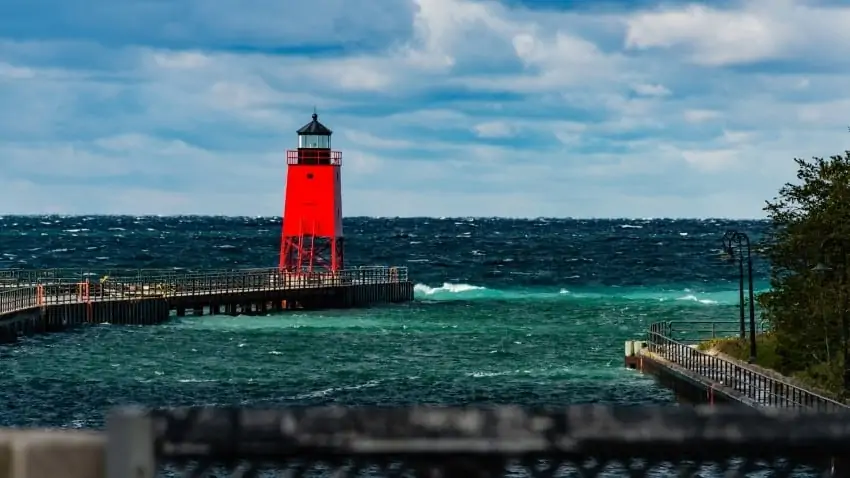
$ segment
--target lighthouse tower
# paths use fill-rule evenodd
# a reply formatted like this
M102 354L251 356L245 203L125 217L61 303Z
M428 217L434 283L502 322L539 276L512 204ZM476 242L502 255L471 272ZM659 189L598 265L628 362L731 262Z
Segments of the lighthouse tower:
M297 273L336 272L343 268L343 245L341 187L341 152L331 150L331 139L332 131L318 121L318 115L314 112L310 123L298 130L298 150L287 150L287 178L279 266L281 271Z

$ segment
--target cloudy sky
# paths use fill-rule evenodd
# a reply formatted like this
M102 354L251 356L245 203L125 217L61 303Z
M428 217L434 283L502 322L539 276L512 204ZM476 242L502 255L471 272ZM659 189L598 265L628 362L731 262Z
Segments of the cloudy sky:
M762 203L795 174L792 158L837 154L850 146L850 8L837 1L770 0L708 3L558 0L3 0L0 11L0 213L76 213L280 215L285 183L285 150L296 146L295 130L307 122L315 105L324 124L334 130L334 148L343 151L344 214L382 216L762 217Z

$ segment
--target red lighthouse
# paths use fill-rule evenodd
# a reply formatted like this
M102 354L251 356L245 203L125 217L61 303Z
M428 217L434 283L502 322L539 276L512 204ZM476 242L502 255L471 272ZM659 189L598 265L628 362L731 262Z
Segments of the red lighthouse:
M341 152L331 150L331 139L332 131L318 121L318 115L314 112L310 123L298 130L298 150L287 150L287 177L279 267L284 272L336 272L343 268L343 246L341 186Z

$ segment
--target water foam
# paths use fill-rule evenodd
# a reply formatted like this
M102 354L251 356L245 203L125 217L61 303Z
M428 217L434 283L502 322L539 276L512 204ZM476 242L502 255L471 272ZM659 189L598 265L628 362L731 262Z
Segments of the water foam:
M684 305L688 303L707 306L720 305L733 305L738 303L738 290L696 291L686 288L676 290L664 289L612 287L600 290L570 290L563 287L556 291L549 289L498 289L462 283L450 283L447 282L436 288L425 284L417 284L413 287L416 300L429 301L485 300L608 300L661 302Z
M414 292L426 295L433 295L441 293L461 293L479 290L487 290L487 288L485 287L466 284L450 283L443 283L443 285L439 287L433 287L423 284L416 284L414 287Z
M414 299L436 301L468 300L505 299L515 299L544 298L554 296L551 292L544 291L540 292L536 292L524 290L510 290L494 289L486 287L462 283L450 283L446 282L438 287L432 287L422 283L414 285Z
M331 387L299 394L291 397L286 397L291 400L300 400L320 398L333 395L339 392L354 391L378 386L381 382L380 380L371 380L361 384L336 387Z

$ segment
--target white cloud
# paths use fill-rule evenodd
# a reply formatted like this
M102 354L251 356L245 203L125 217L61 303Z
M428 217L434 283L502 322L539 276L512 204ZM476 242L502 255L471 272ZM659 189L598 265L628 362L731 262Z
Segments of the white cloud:
M802 123L817 126L845 125L850 123L850 91L846 91L840 96L829 101L824 101L814 102L797 106L796 109L798 118Z
M478 136L484 138L506 138L514 135L514 127L503 121L491 121L489 122L479 123L472 128Z
M193 69L202 68L210 63L210 57L199 52L185 51L187 52L162 52L154 54L152 59L155 64L160 67L170 69Z
M821 56L827 54L836 59L840 56L824 50L823 46L828 44L838 49L846 49L850 44L850 33L845 26L850 23L850 11L844 6L820 6L813 2L790 0L761 1L749 0L739 7L723 9L694 3L685 6L665 7L631 16L625 19L627 30L624 44L627 48L641 50L656 48L682 48L686 53L690 62L705 66L717 66L743 64L773 59L783 59L809 55Z
M585 124L574 122L556 122L549 125L555 137L563 144L577 144L581 139L581 134L588 128Z
M671 91L663 85L657 84L638 84L633 86L634 91L640 95L661 97L670 95Z
M706 151L692 150L681 151L686 162L702 172L716 172L725 171L730 168L738 165L738 156L737 151L728 149L722 150L710 150Z
M414 142L401 139L387 138L383 138L379 137L374 134L367 131L353 130L347 130L343 133L347 139L358 146L377 149L403 149L416 147Z
M726 142L735 144L739 144L748 142L753 140L757 137L754 133L745 131L736 131L724 130L723 134L723 138Z
M685 120L690 123L700 123L708 121L722 117L722 113L718 111L699 109L690 109L684 111L683 115Z
M343 164L346 175L354 174L358 176L371 175L377 172L384 171L386 166L383 160L377 155L367 153L355 150L350 150L344 155Z
M503 7L495 2L476 2L460 0L414 0L417 10L413 21L414 33L413 41L408 44L406 51L411 59L417 59L416 64L434 66L438 68L450 67L472 56L479 57L481 52L479 48L482 43L497 43L509 37L522 27L509 20ZM470 35L476 38L475 42L468 42ZM492 54L498 55L498 51L491 51Z
M688 47L692 52L692 61L707 66L740 63L771 58L780 53L787 34L786 26L768 17L752 12L724 12L700 5L690 5L684 8L641 14L628 20L627 47L641 49L682 45Z
M7 63L0 62L0 79L17 80L21 80L33 78L35 74L33 70L29 68L20 67L16 67Z

